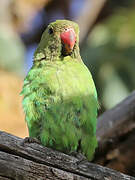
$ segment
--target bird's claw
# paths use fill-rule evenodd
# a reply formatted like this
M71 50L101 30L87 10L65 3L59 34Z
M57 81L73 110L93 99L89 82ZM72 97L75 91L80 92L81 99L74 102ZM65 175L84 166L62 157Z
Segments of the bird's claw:
M23 139L21 144L23 145L27 143L32 143L41 144L39 140L36 138L31 137L27 137Z
M75 157L79 160L75 163L77 163L78 166L80 163L88 162L87 161L86 157L82 154L77 152L71 152L70 155Z

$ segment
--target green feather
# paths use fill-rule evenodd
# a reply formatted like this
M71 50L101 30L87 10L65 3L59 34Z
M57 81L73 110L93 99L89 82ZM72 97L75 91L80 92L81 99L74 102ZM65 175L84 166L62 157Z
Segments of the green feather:
M24 109L26 116L26 121L28 126L29 132L30 137L35 137L39 139L43 145L66 153L70 153L78 150L85 155L90 161L93 157L94 152L97 145L96 135L97 111L98 105L96 89L90 72L89 71L82 61L79 52L79 47L78 45L79 41L78 34L79 32L77 24L73 22L65 20L60 20L50 24L42 36L41 41L35 53L34 58L34 62L32 67L25 79L23 89L21 93L24 95L23 104ZM63 29L68 26L74 28L77 38L75 46L73 51L70 55L66 56L62 56L62 44L60 41L60 33ZM49 36L48 29L53 26L54 34ZM51 50L54 44L55 49Z

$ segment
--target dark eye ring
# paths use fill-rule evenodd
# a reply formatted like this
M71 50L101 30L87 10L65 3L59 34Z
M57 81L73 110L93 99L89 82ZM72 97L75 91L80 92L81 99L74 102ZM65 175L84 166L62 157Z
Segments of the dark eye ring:
M48 32L49 34L53 34L53 28L49 28Z

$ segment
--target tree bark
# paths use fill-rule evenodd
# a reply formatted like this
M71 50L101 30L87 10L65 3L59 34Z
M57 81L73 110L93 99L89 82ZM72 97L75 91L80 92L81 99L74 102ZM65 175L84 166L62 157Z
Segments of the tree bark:
M94 162L107 167L112 168L119 171L130 175L135 176L135 154L134 156L135 150L135 90L133 93L120 103L118 105L102 114L98 119L97 134L99 144L95 157Z
M29 180L55 180L53 179L60 180L102 180L135 180L135 178L129 176L108 168L85 161L79 163L77 158L53 150L34 143L30 144L25 143L25 144L21 143L24 141L22 139L6 133L4 132L0 132L0 178L4 180Z

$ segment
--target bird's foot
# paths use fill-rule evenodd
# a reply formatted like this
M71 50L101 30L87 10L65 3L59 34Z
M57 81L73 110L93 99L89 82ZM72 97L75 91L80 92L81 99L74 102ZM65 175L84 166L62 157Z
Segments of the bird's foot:
M70 155L76 157L78 159L77 164L78 166L80 163L84 163L88 161L87 160L85 156L81 153L79 153L75 151L76 152L71 152Z
M30 143L28 144L32 143L41 144L41 142L36 138L31 137L27 137L23 139L21 144L23 145L27 143Z

